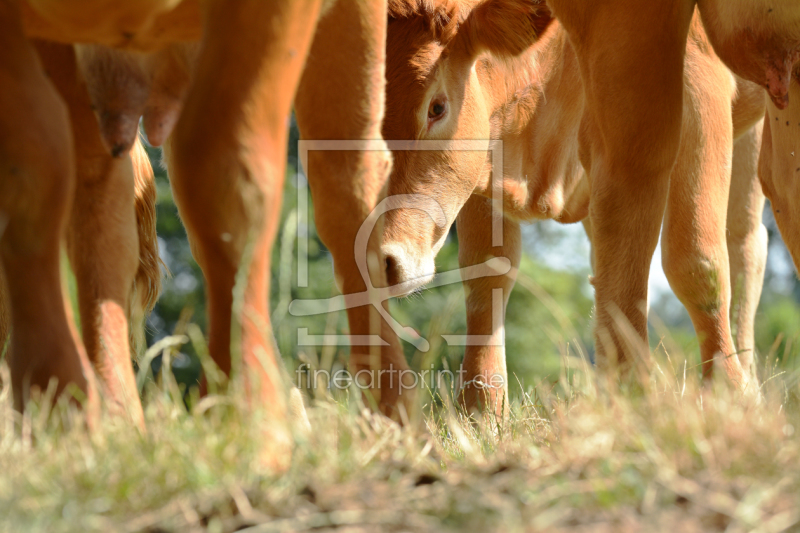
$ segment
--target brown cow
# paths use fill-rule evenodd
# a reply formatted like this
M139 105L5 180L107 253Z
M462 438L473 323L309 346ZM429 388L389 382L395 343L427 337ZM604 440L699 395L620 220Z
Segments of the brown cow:
M156 207L156 191L154 177L150 162L141 142L137 140L128 157L102 163L109 155L101 151L92 158L78 158L77 175L89 190L78 189L67 231L69 255L75 263L71 266L77 277L77 293L83 321L82 329L90 360L94 361L99 370L117 363L129 365L130 353L141 354L144 348L144 324L146 316L154 306L161 289L161 274L155 223ZM129 223L134 223L138 248L136 274L131 280L119 268L129 250L107 245L98 250L93 237L96 232L109 232L105 225L116 225L127 234ZM113 216L101 208L104 196L91 188L97 188L104 180L113 183L133 177L134 195L133 203L126 205L122 203L127 195L121 193ZM11 321L7 288L0 282L0 342L4 345L9 340ZM138 423L142 423L140 403L135 399L124 405L111 405L116 411L125 412ZM116 293L114 312L118 320L110 320L103 312L110 304L103 299ZM40 44L40 57L62 58L72 50L43 51L44 45ZM83 261L81 252L88 250L103 257L100 261ZM125 322L119 320L119 312L124 305ZM129 281L126 291L116 283ZM130 326L129 342L126 338L127 322ZM79 196L88 193L94 196L88 199ZM83 135L93 133L90 127ZM132 212L135 217L135 222L129 217ZM59 64L68 67L69 62Z
M647 358L645 301L650 259L658 237L640 244L642 227L663 225L663 262L670 284L689 312L700 340L704 374L709 376L715 359L738 388L757 388L752 373L752 323L762 279L766 251L765 234L760 222L760 192L754 182L754 159L759 146L754 126L763 114L765 95L756 85L735 79L710 49L698 19L693 23L687 47L687 69L681 86L687 112L680 124L681 142L677 166L670 172L667 207L639 213L633 203L639 200L619 184L609 188L594 181L587 145L609 142L585 114L589 98L583 87L580 65L567 34L543 6L511 0L486 0L473 9L461 2L431 3L399 0L390 4L387 63L387 107L383 138L404 140L495 139L503 140L503 174L495 177L485 151L397 151L388 194L421 194L437 201L447 220L438 224L428 214L412 207L390 211L386 217L384 252L389 282L410 289L427 281L433 275L433 257L458 213L461 266L475 265L495 255L510 258L513 269L508 275L466 281L468 334L502 336L492 325L492 290L500 288L506 302L520 257L519 220L551 218L567 223L589 218L597 305L597 360L603 367L614 361L629 367ZM478 382L496 374L506 377L503 348L491 342L467 347L463 366L464 402L469 409L484 401L502 410L498 395L505 389L490 389ZM739 318L741 355L737 359L729 324L731 274L744 282ZM502 247L495 246L491 237L492 178L501 180L504 216ZM736 192L730 209L738 215L729 240L737 261L729 268L726 234L726 209L731 173L731 154L736 137ZM619 248L636 251L635 260L626 266L626 279L608 261ZM597 209L597 196L618 206L609 213ZM621 100L619 112L634 113Z
M8 280L15 333L10 356L17 408L24 406L23 382L42 389L55 376L61 388L71 382L88 391L85 366L81 369L81 347L72 342L68 317L63 310L58 269L58 250L73 187L73 142L64 105L47 80L28 40L29 36L63 43L84 42L155 53L173 44L203 39L181 113L168 144L170 176L176 201L207 283L210 352L220 368L230 371L232 340L241 351L249 392L281 428L286 416L285 399L269 324L268 306L269 252L275 233L285 165L286 122L312 39L314 43L297 100L298 118L306 138L379 139L384 81L385 4L283 0L231 3L221 0L176 2L169 0L120 5L103 0L85 0L79 10L61 0L0 0L0 79L7 89L0 98L0 117L25 117L0 124L0 144L6 163L0 170L0 206L10 220L0 246ZM352 256L354 235L380 194L390 167L388 151L312 154L309 176L322 237L332 251L344 290L360 291L365 287ZM389 344L373 355L367 348L354 364L374 369L374 360L403 369L406 365L389 328L382 327ZM120 405L130 400L130 364L119 364L104 380L119 379L120 387L105 387ZM368 306L349 310L352 333L369 333L381 320ZM393 414L400 383L376 387L380 407ZM103 124L102 135L113 154L122 154L130 135L115 140L114 119ZM96 85L92 97L104 94L108 87ZM383 269L375 268L372 275L379 286ZM371 253L378 255L377 236L370 241ZM239 272L244 272L243 283L235 284ZM94 236L104 242L103 227ZM132 129L120 119L124 134Z
M295 107L302 139L360 140L380 138L379 127L383 104L383 47L376 48L385 24L384 10L329 2L324 9L298 91ZM169 131L191 77L196 51L193 45L174 45L153 55L113 49L98 45L77 47L79 62L87 80L91 97L106 143L110 150L125 150L135 136L139 116L144 115L144 126L151 143L158 145ZM366 288L358 272L353 251L355 236L381 192L389 163L386 152L372 151L311 151L308 157L309 179L314 197L320 234L335 258L337 283L347 293L360 293ZM353 346L351 364L354 373L382 368L381 382L376 379L375 397L382 412L394 416L397 402L411 400L408 392L401 398L396 376L407 369L394 333L369 306L347 309L352 333L372 333L370 323L374 324L387 343L384 347ZM370 246L377 251L376 233ZM340 80L334 90L332 80Z
M155 210L156 194L153 172L141 142L136 142L126 157L115 159L103 148L83 85L78 78L72 46L37 43L37 52L50 78L67 104L76 141L75 150L78 183L67 228L67 248L76 277L84 343L90 360L101 377L114 410L128 413L140 425L143 421L134 383L126 379L129 375L117 371L118 367L130 366L130 349L139 350L143 343L144 316L151 310L160 291L160 265L155 229ZM7 339L10 320L6 315L7 300L3 304L2 338ZM25 395L25 388L15 389L15 395ZM129 394L124 402L119 400L122 393Z
M796 2L773 2L766 0L742 0L735 2L723 0L698 0L698 6L711 42L722 60L737 74L765 87L772 100L767 109L759 173L764 192L770 200L775 219L796 266L800 270L800 197L798 193L797 178L800 168L796 158L800 145L800 26L800 5Z
M87 354L114 409L128 413L139 425L143 424L143 416L132 374L124 370L130 366L131 348L139 350L143 342L143 321L146 313L153 307L160 291L160 267L155 229L155 209L156 195L153 172L141 142L135 137L135 145L126 147L131 157L114 157L104 147L85 84L80 77L73 46L38 42L37 51L45 69L67 106L75 145L77 185L67 228L67 248L77 282L83 341Z
M595 228L594 238L618 244L597 252L595 262L607 274L594 282L597 297L614 302L625 294L642 301L646 296L647 280L638 273L644 257L652 253L659 230L657 222L646 218L647 213L659 212L666 206L668 183L680 146L683 105L683 71L687 37L696 0L603 0L595 2L576 2L569 0L548 0L548 5L566 30L577 56L586 97L583 119L597 134L580 138L581 158L592 183L591 217L611 221L616 217L642 221L636 234L621 238L615 223ZM774 3L763 0L700 0L698 4L708 30L710 40L735 73L767 87L772 79L771 98L784 108L792 59L798 44L798 14L796 5L784 1L777 11ZM639 309L622 309L622 314L642 338L646 338L646 321ZM781 201L791 203L791 176L785 173L779 180ZM600 324L610 324L614 310L598 307L595 313ZM778 222L784 235L797 234L797 226L786 219ZM763 182L765 193L770 194L769 180ZM612 333L614 343L621 347L621 339Z

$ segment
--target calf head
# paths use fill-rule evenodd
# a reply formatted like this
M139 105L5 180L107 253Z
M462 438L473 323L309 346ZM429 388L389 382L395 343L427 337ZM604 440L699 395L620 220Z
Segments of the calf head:
M490 192L491 165L488 150L464 150L467 141L491 139L493 100L506 97L483 90L478 76L484 61L501 61L520 54L530 48L552 18L543 1L503 0L486 0L479 2L434 2L423 0L390 0L387 43L387 95L383 134L384 139L409 141L407 149L393 150L394 164L389 183L389 195L400 195L402 206L387 212L384 227L384 253L388 281L396 293L407 293L431 280L434 273L434 259L459 211L471 195ZM417 143L432 140L440 143Z

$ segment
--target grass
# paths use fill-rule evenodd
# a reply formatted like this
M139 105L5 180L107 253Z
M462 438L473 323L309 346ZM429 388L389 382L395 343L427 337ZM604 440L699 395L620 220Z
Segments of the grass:
M171 386L148 383L145 407L148 433L141 434L120 420L110 420L91 435L82 428L80 412L62 403L50 410L34 404L23 417L12 412L7 368L0 367L0 527L4 531L407 531L779 531L800 529L800 448L796 374L777 374L763 385L764 401L755 406L719 385L713 390L699 387L692 375L663 361L647 393L604 387L590 369L575 373L556 386L542 385L512 404L509 420L498 427L471 423L452 407L427 408L418 425L402 427L370 413L351 395L338 401L318 400L309 410L313 434L298 435L291 466L286 473L269 472L258 461L262 420L247 414L238 395L208 397L187 410Z

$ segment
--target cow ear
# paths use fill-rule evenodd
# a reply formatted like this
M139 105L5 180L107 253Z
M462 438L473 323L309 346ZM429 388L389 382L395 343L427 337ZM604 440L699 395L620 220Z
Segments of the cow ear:
M483 52L487 52L501 57L518 55L531 46L546 29L553 19L552 15L544 0L483 0L472 9L459 27L456 39L463 44L468 54L474 57Z

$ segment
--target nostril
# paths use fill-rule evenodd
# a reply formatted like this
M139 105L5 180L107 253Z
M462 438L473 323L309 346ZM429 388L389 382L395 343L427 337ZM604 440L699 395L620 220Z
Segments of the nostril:
M121 143L117 143L112 147L110 152L113 158L119 158L123 156L127 151L125 145Z
M390 286L397 284L398 280L397 264L397 260L394 256L390 255L386 255L385 260L386 271L387 281Z

